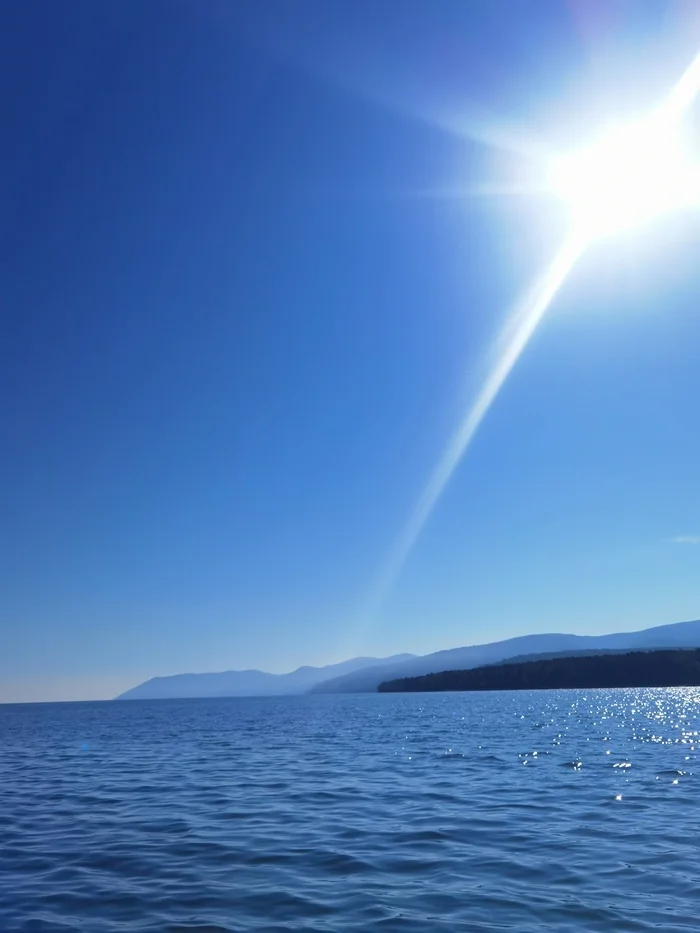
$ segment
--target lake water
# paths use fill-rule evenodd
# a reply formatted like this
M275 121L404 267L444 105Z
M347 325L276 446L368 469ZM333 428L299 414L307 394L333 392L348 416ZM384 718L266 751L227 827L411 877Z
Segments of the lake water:
M0 930L28 933L224 933L228 931L382 931L402 933L587 931L688 933L700 923L700 688L663 690L351 696L0 706Z

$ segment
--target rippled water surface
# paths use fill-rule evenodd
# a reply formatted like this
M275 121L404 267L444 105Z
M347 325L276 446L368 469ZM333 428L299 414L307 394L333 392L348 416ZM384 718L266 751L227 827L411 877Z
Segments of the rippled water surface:
M238 699L0 706L0 930L4 931L86 931L99 933L163 933L253 931L528 931L691 931L700 925L699 689Z

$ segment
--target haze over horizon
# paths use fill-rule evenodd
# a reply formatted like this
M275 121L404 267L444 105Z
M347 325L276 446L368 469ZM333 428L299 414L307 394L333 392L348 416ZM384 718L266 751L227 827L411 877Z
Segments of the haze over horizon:
M3 274L0 417L3 427L0 587L0 701L108 698L149 677L185 672L253 668L278 673L364 655L418 654L537 632L596 634L637 630L700 616L699 371L698 216L682 213L593 245L570 275L504 386L380 604L371 603L378 576L438 459L481 385L507 315L559 246L565 221L558 205L543 198L466 196L527 175L530 162L506 150L514 138L571 143L615 113L643 112L665 94L700 47L700 15L663 12L658 4L580 4L494 5L405 3L402 18L366 0L349 5L309 0L291 18L282 0L246 5L149 2L50 4L29 0L8 10L2 38L2 116L10 151L0 183Z
M325 668L349 659L344 658L310 665L306 662L290 668L282 667L276 670L264 670L259 667L237 668L231 665L208 671L157 671L140 675L134 674L128 681L122 677L116 678L92 677L71 678L68 682L50 676L41 682L47 697L36 696L34 684L6 682L0 684L0 703L49 702L92 700L111 700L122 693L154 678L163 677L167 679L173 675L219 673L248 670L278 675L291 673L303 667ZM571 634L575 635L614 634L610 632L519 632L515 635L505 635L500 641L525 635L542 635ZM465 643L439 647L425 652L405 652L415 657L456 648L470 646ZM614 633L636 632L635 627L621 629L614 629ZM390 660L395 655L387 655ZM481 641L474 646L483 645Z

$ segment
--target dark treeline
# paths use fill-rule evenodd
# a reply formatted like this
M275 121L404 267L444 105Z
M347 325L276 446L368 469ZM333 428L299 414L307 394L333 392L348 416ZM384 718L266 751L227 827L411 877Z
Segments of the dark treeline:
M700 649L669 650L637 651L622 654L552 658L484 666L466 670L455 670L415 677L398 679L382 683L378 688L380 692L471 691L584 688L700 686Z

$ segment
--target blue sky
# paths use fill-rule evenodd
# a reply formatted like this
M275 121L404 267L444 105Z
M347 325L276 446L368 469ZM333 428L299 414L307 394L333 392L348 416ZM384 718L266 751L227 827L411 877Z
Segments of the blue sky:
M28 0L6 12L0 59L6 156L0 181L2 249L0 615L0 700L107 697L154 674L250 667L279 671L363 653L423 652L535 631L600 632L644 627L700 616L699 369L699 219L687 214L594 246L576 267L502 390L381 607L365 611L379 571L441 452L483 379L488 352L511 307L558 247L564 222L560 209L540 197L469 197L466 189L526 173L522 158L471 138L506 130L571 140L616 108L644 108L666 90L700 47L700 23L691 6L633 3L326 2L244 4L144 2L53 4Z

